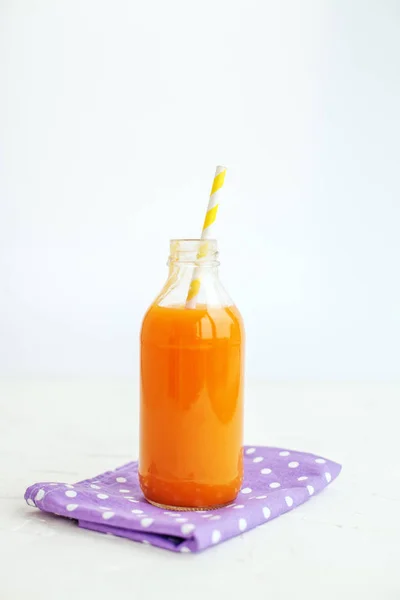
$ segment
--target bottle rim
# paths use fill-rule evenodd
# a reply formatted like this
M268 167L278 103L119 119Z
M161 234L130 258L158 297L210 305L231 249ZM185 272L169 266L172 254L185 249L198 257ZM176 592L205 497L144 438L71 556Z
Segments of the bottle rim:
M169 265L177 263L193 264L195 266L218 266L218 245L216 239L186 238L175 238L170 240L170 248Z

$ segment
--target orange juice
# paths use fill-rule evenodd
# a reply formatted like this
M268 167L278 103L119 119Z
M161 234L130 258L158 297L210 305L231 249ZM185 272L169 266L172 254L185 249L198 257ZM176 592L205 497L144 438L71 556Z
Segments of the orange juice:
M167 507L192 508L206 508L230 503L240 490L243 474L242 446L243 398L243 354L244 334L241 316L235 306L219 306L215 308L201 304L191 310L184 305L162 306L155 304L150 307L144 319L141 334L141 391L139 480L144 495L150 502Z

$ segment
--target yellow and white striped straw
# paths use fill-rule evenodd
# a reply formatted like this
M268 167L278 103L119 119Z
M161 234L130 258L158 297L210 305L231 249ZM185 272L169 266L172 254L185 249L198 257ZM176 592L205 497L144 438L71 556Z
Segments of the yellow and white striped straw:
M219 205L219 193L224 183L226 171L226 168L222 166L217 166L210 195L210 197L201 235L201 239L209 239L212 237L213 225L216 219ZM200 275L201 274L200 267L196 267L194 270L186 301L186 308L195 308L196 304L196 300L199 293L201 284ZM203 257L207 254L207 244L201 245L201 247L197 257L199 259Z

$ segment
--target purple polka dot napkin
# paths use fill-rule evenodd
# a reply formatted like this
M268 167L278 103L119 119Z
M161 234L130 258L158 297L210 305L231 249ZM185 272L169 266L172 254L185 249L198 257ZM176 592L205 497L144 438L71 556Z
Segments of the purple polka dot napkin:
M235 502L224 508L207 511L174 512L154 507L145 500L139 486L137 472L139 463L131 462L116 469L74 484L56 483L37 483L27 489L25 495L27 503L43 511L77 520L79 527L127 538L136 541L179 552L196 552L222 542L269 521L297 507L321 491L340 474L341 466L333 461L307 453L283 449L260 446L248 446L244 448L245 473L243 486Z

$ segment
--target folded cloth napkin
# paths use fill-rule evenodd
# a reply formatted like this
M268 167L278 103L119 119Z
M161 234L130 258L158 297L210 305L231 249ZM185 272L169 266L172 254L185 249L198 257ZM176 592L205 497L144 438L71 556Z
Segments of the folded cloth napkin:
M246 446L244 450L244 484L235 502L224 508L206 511L175 512L158 508L148 503L143 496L138 483L138 462L130 462L114 470L74 484L52 483L37 483L26 489L25 498L28 504L41 510L77 520L80 527L127 538L136 541L179 552L196 552L222 542L275 518L309 500L311 496L319 492L338 476L342 467L333 461L307 453L290 450L260 446Z

